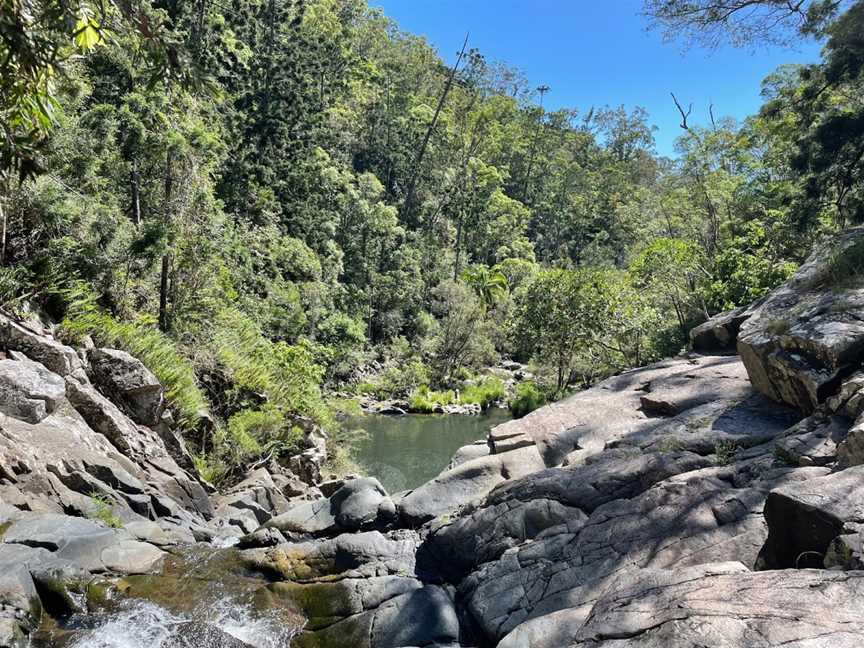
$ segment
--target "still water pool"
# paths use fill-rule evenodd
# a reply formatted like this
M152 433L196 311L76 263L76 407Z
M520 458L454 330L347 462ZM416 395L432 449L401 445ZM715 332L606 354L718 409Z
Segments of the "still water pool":
M458 415L418 415L390 416L371 414L351 418L346 421L347 427L366 430L367 435L355 448L354 457L369 475L376 476L389 493L417 487L433 478L446 468L457 449L485 437L489 429L510 419L509 410L494 408L481 416Z

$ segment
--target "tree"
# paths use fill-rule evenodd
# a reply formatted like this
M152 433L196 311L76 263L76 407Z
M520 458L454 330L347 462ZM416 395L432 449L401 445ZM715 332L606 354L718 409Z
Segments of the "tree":
M786 44L797 35L817 32L844 4L843 0L644 0L644 12L662 27L666 38L672 40L684 35L706 46L716 47L726 40L737 46L765 43Z

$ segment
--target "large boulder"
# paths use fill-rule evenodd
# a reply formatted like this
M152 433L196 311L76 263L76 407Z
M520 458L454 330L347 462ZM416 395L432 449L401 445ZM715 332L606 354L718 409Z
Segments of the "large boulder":
M413 533L402 530L385 535L377 531L343 534L334 538L245 550L240 553L241 562L249 568L282 580L295 581L308 581L336 576L347 578L361 578L390 575L413 575L415 571L415 553L420 540Z
M704 352L731 351L735 350L738 334L742 325L750 317L750 308L742 307L718 314L691 330L689 334L691 346L694 350Z
M507 551L497 561L486 563L462 581L459 588L466 606L488 640L493 644L524 622L566 609L585 618L596 601L618 577L634 576L646 568L674 568L735 559L753 566L768 533L761 513L765 491L749 488L737 489L716 478L698 475L693 477L661 482L635 498L614 500L597 508L575 532L564 528Z
M496 559L507 550L539 536L556 532L575 534L596 508L610 501L634 497L666 478L709 466L710 460L688 452L642 454L638 451L608 451L589 464L546 469L502 484L492 491L481 507L435 530L424 544L422 556L432 555L450 579L461 576L476 565Z
M30 423L37 423L56 410L65 395L65 385L62 379L41 364L22 357L18 360L6 359L0 361L0 412Z
M766 502L764 514L769 528L769 535L760 556L762 566L769 569L822 566L830 545L838 536L860 532L864 527L864 466L858 466L835 473L812 478L805 481L783 484L772 490Z
M100 348L91 350L88 354L90 378L103 394L122 407L134 421L140 424L153 427L159 424L165 405L163 388L153 373L138 360L126 352L114 349Z
M316 536L331 535L343 532L383 526L393 521L395 517L395 505L378 480L373 478L360 478L347 481L328 498L322 498L297 504L285 512L269 520L266 525L289 535L309 535Z
M62 377L68 376L83 366L75 350L58 342L42 331L33 330L26 324L17 322L0 312L0 350L7 350L18 351L35 361L39 362L52 372Z
M730 356L695 356L668 360L644 368L626 372L602 382L594 387L539 409L520 419L501 424L492 430L493 446L497 439L514 445L520 437L526 437L535 443L546 465L550 467L581 462L592 455L600 453L610 444L624 444L640 435L644 437L673 420L697 422L705 418L707 414L697 412L700 406L711 408L715 418L726 413L725 419L742 418L743 408L737 406L755 394L743 365L738 358ZM760 430L749 420L740 436L752 435ZM720 433L729 426L722 424L711 428ZM784 425L781 431L796 421L792 420ZM758 406L749 410L758 414Z
M851 266L857 263L856 257L864 256L864 227L851 229L817 248L790 280L767 296L742 326L738 339L738 350L754 386L773 399L790 404L808 414L836 393L844 377L858 368L864 351L864 285Z
M502 453L479 457L464 462L442 473L432 480L408 493L397 502L400 519L408 526L419 526L439 516L450 516L466 505L479 503L493 488L509 479L514 479L544 469L544 464L534 444Z

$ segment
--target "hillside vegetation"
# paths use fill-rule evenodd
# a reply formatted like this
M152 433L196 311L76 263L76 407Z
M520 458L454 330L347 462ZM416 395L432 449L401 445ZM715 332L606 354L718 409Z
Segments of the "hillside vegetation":
M310 424L336 430L328 393L369 391L415 399L476 384L476 375L505 356L534 364L536 383L521 388L530 409L569 390L682 349L689 327L718 312L754 301L787 278L820 235L864 219L863 3L801 2L807 17L797 28L827 39L823 62L804 68L781 68L764 82L764 110L742 123L717 117L707 128L688 124L685 108L676 159L656 155L650 116L640 108L596 106L550 111L541 107L546 87L469 47L445 62L425 40L406 33L363 0L244 0L108 3L3 0L0 4L0 208L2 215L0 306L23 315L35 305L61 324L64 336L133 351L160 377L205 476L227 480L260 457L289 455ZM647 11L672 30L688 24L679 2L652 1ZM730 28L708 12L696 27ZM762 2L771 12L788 3Z

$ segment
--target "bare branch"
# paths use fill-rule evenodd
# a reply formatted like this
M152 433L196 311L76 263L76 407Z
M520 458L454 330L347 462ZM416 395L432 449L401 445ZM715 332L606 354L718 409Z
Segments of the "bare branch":
M689 126L687 122L689 116L691 115L693 106L691 102L688 107L686 114L674 93L670 92L676 107L681 115L682 119L680 126L683 129L689 131Z

